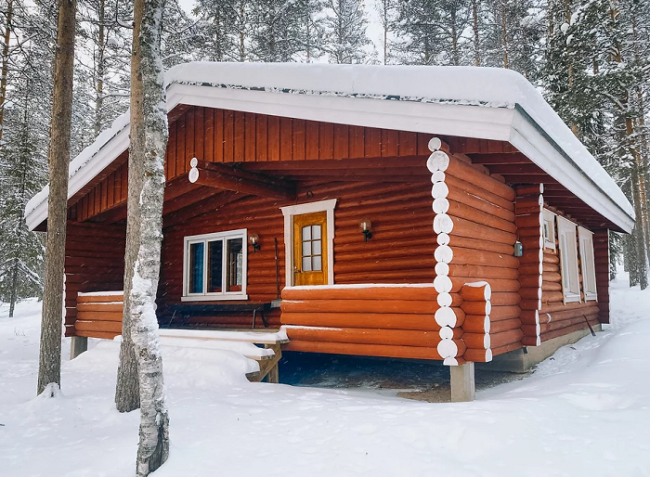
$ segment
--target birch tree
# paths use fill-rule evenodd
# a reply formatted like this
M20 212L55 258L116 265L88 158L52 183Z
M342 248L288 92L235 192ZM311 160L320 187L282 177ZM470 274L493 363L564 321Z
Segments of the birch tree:
M131 75L131 119L129 162L129 210L126 249L125 297L129 296L125 308L129 312L130 331L137 362L141 420L136 469L137 476L147 476L165 462L169 454L168 413L165 405L162 356L160 352L155 302L161 262L162 214L165 181L164 165L168 131L163 83L163 70L160 50L164 0L136 0L134 6L134 24ZM140 205L133 210L132 206L136 202Z
M62 318L64 282L64 272L68 187L68 169L70 154L74 52L76 0L58 0L57 47L55 57L53 83L52 116L49 155L48 229L46 247L43 311L41 331L38 384L37 388L38 394L42 393L49 384L53 383L60 387Z

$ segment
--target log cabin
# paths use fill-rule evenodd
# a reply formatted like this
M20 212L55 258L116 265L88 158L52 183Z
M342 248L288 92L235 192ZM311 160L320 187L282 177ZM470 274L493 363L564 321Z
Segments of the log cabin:
M166 328L285 329L288 339L282 350L441 361L450 367L457 400L472 398L474 363L529 366L522 361L540 348L540 359L609 321L609 231L629 233L634 225L634 211L619 188L530 83L513 71L479 68L190 63L170 69L166 78L169 139L167 147L161 278L157 297L159 325ZM71 163L66 248L65 334L79 340L91 337L110 339L121 333L123 265L127 211L129 116L121 116ZM47 231L47 187L27 204L26 221L31 230Z

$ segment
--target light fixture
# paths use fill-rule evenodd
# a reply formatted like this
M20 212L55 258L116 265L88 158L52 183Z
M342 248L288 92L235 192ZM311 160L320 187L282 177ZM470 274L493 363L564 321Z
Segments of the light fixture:
M521 257L523 254L523 246L521 242L520 241L516 241L514 244L514 256L517 257Z
M367 242L372 236L371 230L372 224L370 220L366 219L362 219L359 223L359 227L362 232L364 236L364 241Z
M258 251L262 248L261 247L259 243L259 236L254 233L249 235L249 242L252 246L254 252Z

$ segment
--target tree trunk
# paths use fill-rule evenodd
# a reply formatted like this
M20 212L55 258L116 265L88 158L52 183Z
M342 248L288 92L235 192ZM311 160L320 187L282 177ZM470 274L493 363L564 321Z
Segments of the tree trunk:
M105 28L104 24L105 18L105 4L104 0L99 0L98 17L98 32L97 45L98 51L96 61L96 81L95 88L96 92L95 107L95 119L94 130L96 137L101 132L103 125L103 102L104 98L103 91L104 87L105 65Z
M58 0L58 17L57 46L54 65L52 114L49 154L49 188L45 270L45 279L41 333L38 382L37 389L39 395L50 382L60 386L62 318L63 302L68 183L70 155L73 78L76 0Z
M4 122L4 109L6 101L7 84L9 57L9 44L12 27L13 9L13 0L9 0L7 6L6 19L6 23L3 40L2 53L2 63L0 83L0 152L2 147L2 141Z
M9 318L13 318L14 314L15 306L17 299L17 290L18 268L18 262L15 258L13 261L11 276L10 294L9 313Z
M506 7L505 0L502 0L500 4L501 6L501 23L502 37L503 59L503 67L507 69L509 68L508 51L507 21L506 16Z
M168 131L160 54L160 41L162 26L163 0L136 0L134 6L135 27L134 31L131 85L131 119L129 163L142 164L136 170L141 173L140 204L140 225L137 234L132 229L127 239L127 255L137 249L129 295L129 303L131 323L131 335L138 362L138 369L141 418L136 470L137 476L147 476L165 462L169 454L168 413L165 405L162 356L159 347L158 326L155 301L157 292L161 261L162 215L165 179L164 165ZM129 195L138 184L129 177Z
M479 36L478 13L478 4L479 0L473 0L472 3L473 27L474 56L474 60L475 66L481 66L480 51L480 40Z
M130 412L140 407L138 367L132 336L131 307L131 292L134 268L139 251L140 223L140 195L142 191L143 167L143 160L131 160L131 154L134 148L134 136L133 132L134 114L139 112L143 101L141 89L136 88L140 81L140 52L138 35L141 27L140 23L136 23L133 34L131 80L131 149L128 164L128 177L127 220L124 279L123 286L123 304L122 337L120 352L115 398L116 409L120 412ZM138 117L138 121L142 121L142 117Z

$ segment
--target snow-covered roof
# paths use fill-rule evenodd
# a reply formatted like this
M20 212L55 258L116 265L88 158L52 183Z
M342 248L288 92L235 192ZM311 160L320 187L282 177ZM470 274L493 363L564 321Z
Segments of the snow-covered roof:
M531 84L518 73L503 69L465 67L379 66L281 63L277 64L193 62L176 66L166 73L168 111L181 104L237 110L312 120L444 135L508 141L546 172L595 210L624 230L630 231L633 226L634 211L622 191ZM127 115L123 115L70 164L70 198L128 148ZM47 188L26 204L27 224L33 229L47 217Z

